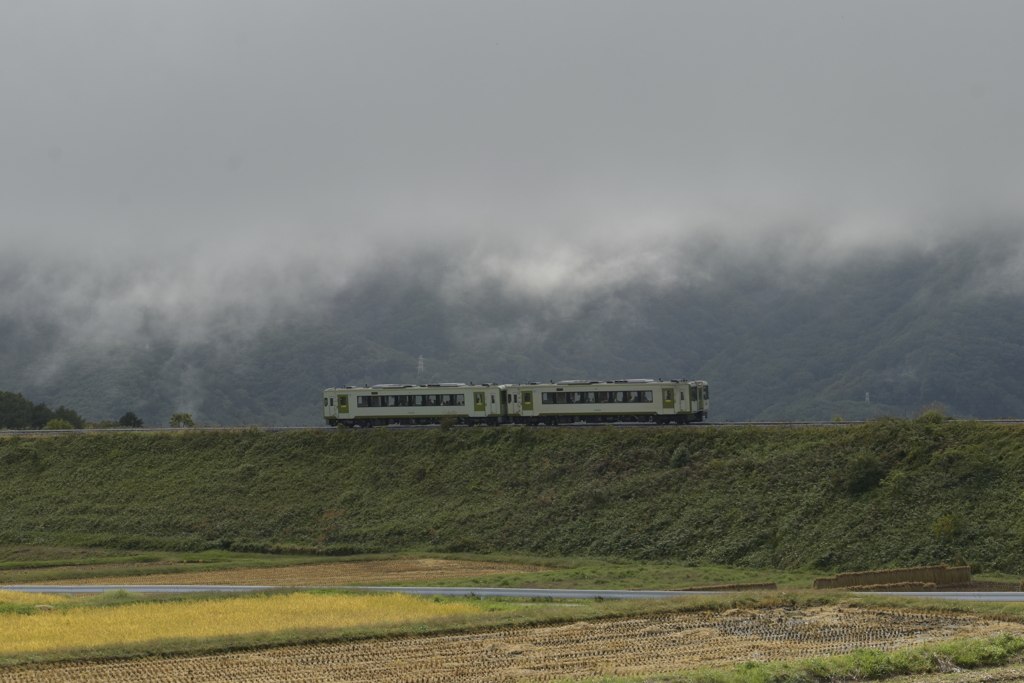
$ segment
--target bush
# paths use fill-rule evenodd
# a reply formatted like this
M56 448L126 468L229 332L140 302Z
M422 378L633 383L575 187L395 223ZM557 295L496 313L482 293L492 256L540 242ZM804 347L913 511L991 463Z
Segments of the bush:
M943 413L937 410L929 410L922 413L917 419L917 421L925 423L932 423L936 424L941 423L946 419Z
M858 494L866 492L876 487L887 474L886 469L879 459L872 453L862 453L854 456L848 462L844 473L845 487L850 494Z
M74 426L66 420L60 419L51 419L44 425L43 429L48 430L65 430L74 429Z
M190 428L196 426L191 415L187 413L174 413L169 420L169 426L173 428L189 427Z
M940 424L945 420L948 413L948 408L943 404L939 402L934 402L920 407L916 413L915 417L919 422Z

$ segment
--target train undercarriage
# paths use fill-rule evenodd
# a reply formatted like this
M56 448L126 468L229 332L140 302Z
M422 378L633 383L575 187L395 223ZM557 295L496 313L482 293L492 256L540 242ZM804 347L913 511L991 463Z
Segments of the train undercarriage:
M479 418L463 416L451 416L451 425L473 426L478 425L497 426L501 425L546 426L568 425L583 423L591 424L632 423L653 423L670 425L688 424L692 422L702 422L706 416L705 412L693 414L663 415L572 415L510 416ZM445 418L388 417L380 418L328 419L329 426L338 426L368 428L395 425L439 425Z

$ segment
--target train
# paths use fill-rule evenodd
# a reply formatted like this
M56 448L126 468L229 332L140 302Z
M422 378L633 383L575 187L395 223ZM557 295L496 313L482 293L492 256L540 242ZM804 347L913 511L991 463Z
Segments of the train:
M707 382L694 380L626 379L605 381L587 380L568 380L548 383L500 384L495 383L379 384L371 386L331 388L323 391L324 418L330 426L369 427L393 425L460 424L465 425L554 425L584 422L589 423L641 422L667 424L684 424L706 420L709 408L709 390Z

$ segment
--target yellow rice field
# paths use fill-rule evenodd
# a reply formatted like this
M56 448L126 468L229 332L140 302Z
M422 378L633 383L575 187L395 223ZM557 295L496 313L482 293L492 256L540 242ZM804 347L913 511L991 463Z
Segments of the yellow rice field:
M220 600L142 603L105 607L87 607L41 612L27 615L14 613L0 614L0 655L137 643L163 639L197 639L310 629L333 629L390 625L479 613L483 609L470 603L446 603L404 594L370 595L364 596L297 593L288 595L252 596ZM55 597L34 595L28 602L55 602Z
M43 604L54 604L67 602L68 598L63 596L48 594L26 593L0 590L0 604L30 604L34 605Z

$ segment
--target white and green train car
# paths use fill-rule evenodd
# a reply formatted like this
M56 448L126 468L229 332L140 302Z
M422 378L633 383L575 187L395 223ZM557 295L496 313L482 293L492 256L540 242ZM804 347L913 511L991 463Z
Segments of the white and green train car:
M509 385L505 388L509 421L524 424L562 424L578 422L654 422L666 424L703 421L707 416L709 405L708 384L702 381L633 379L603 382L582 380L572 380L548 384Z
M436 424L448 417L458 424L504 424L551 425L584 422L654 422L668 424L702 421L707 417L709 405L707 382L682 380L660 381L641 379L602 382L575 380L546 384L535 383L502 385L494 384L471 385L456 383L421 385L382 384L369 387L349 387L328 389L323 392L324 417L328 424L365 427L395 424Z
M324 416L328 424L365 427L395 424L436 424L445 418L452 418L456 424L502 424L505 413L503 388L495 384L469 385L460 382L424 385L383 384L366 387L346 387L338 389L328 389L323 392Z

